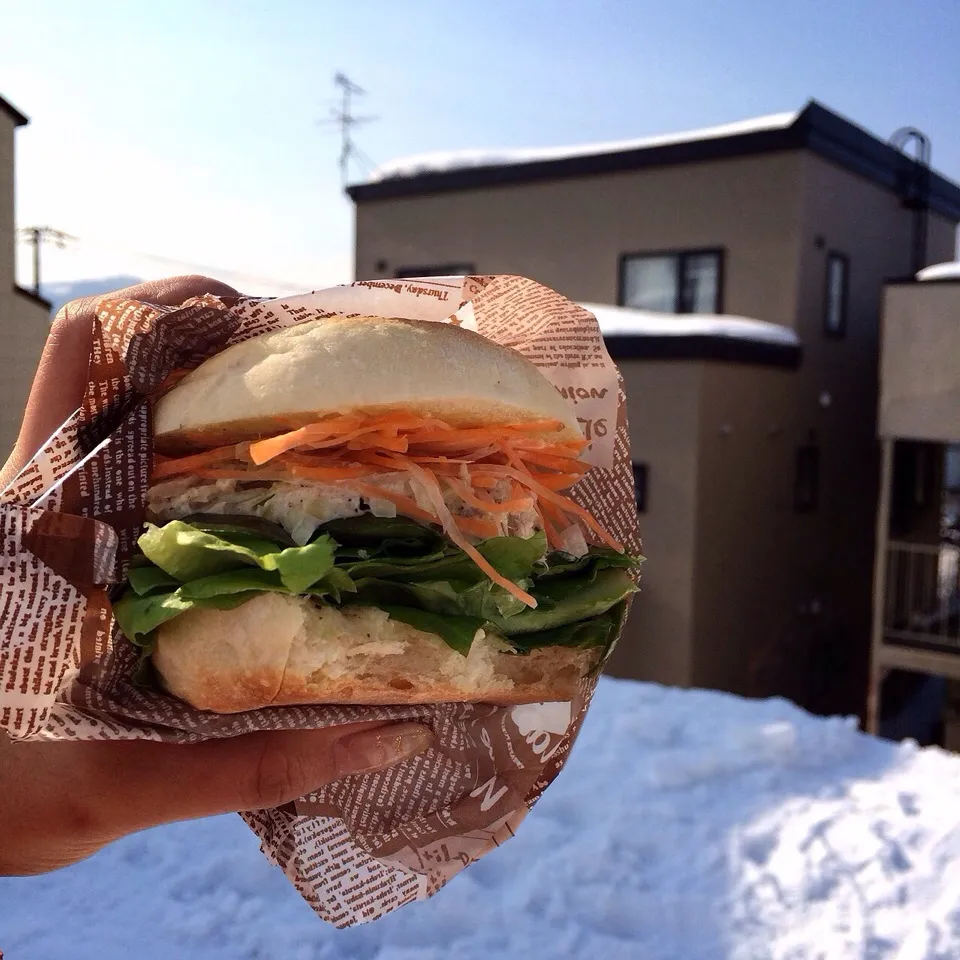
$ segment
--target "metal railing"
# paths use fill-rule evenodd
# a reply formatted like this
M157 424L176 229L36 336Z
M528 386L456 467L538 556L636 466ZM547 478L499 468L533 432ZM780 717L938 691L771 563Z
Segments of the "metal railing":
M960 655L960 547L949 543L927 544L892 541L888 544L883 620L884 642L911 646L936 647L954 650Z

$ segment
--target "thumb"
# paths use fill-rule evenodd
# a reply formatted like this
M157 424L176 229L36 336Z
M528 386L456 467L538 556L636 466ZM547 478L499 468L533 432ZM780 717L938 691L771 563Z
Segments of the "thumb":
M379 724L374 722L348 725L329 729L261 732L195 745L111 742L112 756L105 774L114 781L109 785L101 781L96 788L101 804L105 795L120 801L112 819L118 828L117 836L158 824L230 812L278 807L344 777L381 770L426 751L434 741L430 728L416 723ZM119 809L126 813L116 819Z

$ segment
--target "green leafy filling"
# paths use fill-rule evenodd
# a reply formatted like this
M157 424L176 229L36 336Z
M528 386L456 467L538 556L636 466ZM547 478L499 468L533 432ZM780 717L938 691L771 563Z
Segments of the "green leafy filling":
M465 553L428 528L406 518L379 518L367 515L331 521L306 546L292 546L284 529L261 519L197 516L159 526L149 524L138 542L141 550L128 571L128 586L113 607L121 631L149 657L156 628L191 609L231 609L266 591L309 596L324 604L377 606L402 623L439 635L453 649L465 656L481 630L499 633L519 654L547 645L610 648L618 632L627 596L637 590L628 571L641 560L606 548L593 548L580 559L547 550L545 536L490 538L476 547L497 571L532 594L539 604L531 609L486 576Z

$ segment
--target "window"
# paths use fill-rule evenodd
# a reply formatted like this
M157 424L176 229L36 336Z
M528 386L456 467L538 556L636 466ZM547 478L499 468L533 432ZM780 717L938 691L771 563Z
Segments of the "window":
M819 502L819 473L820 461L819 448L812 444L798 447L795 464L794 493L794 508L797 513L809 513L816 510Z
M621 256L619 302L622 306L667 313L721 313L723 252L719 250L704 250L651 254L634 254Z
M450 263L441 265L405 267L396 270L394 275L397 279L439 276L468 276L476 273L475 265L471 263Z
M956 444L952 444L946 447L944 455L944 481L943 485L945 490L951 493L960 493L960 445Z
M824 323L824 331L827 336L835 338L842 338L846 335L847 317L847 295L849 276L849 260L845 255L835 252L829 252L827 256L826 269Z
M635 498L638 513L645 513L647 509L647 494L648 468L646 464L637 463L633 463L633 471Z

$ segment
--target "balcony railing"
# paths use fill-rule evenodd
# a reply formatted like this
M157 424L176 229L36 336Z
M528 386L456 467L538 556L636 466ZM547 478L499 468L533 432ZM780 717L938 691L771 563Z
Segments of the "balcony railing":
M888 545L883 618L883 638L886 643L951 650L960 655L960 547L950 544L923 544L893 541Z

